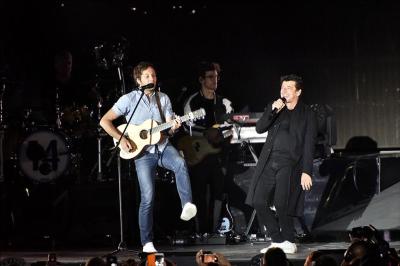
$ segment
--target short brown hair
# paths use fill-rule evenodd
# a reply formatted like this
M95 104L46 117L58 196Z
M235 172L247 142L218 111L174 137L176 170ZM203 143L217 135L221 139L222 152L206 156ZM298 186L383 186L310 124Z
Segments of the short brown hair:
M134 82L138 85L136 80L140 78L144 70L145 70L150 67L153 67L151 68L155 69L154 65L152 63L145 61L141 61L134 67L133 72L133 76Z

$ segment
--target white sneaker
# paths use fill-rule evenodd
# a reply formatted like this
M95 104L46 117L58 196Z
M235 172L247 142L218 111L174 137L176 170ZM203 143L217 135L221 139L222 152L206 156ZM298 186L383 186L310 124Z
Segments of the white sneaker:
M184 206L180 217L182 220L187 221L194 217L196 215L197 211L197 209L195 205L189 202L187 202Z
M282 248L283 251L287 254L293 254L297 252L297 247L295 243L287 241L284 241L282 244L281 242L279 247Z
M267 247L260 250L260 253L266 253L268 249L275 247L277 247L277 243L278 245L279 243L274 242L270 242L272 243Z
M281 243L272 242L271 245L259 251L262 253L266 253L268 249L272 248L273 247L277 247L281 248L284 252L284 253L289 254L293 254L297 252L297 248L296 244L288 241L285 241Z
M154 242L147 242L143 247L143 252L148 253L157 253L157 251L154 246L153 243Z

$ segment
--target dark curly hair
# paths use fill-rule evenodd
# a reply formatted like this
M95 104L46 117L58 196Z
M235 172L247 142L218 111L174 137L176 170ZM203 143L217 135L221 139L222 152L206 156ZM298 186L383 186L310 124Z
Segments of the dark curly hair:
M198 77L202 77L204 78L207 71L217 71L218 74L220 74L221 70L219 63L213 62L203 61L199 63L198 68Z

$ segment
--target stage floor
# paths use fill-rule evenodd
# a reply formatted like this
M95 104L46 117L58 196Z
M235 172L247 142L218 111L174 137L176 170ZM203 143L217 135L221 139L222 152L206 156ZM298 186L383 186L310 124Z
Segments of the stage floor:
M259 254L260 250L269 244L269 241L264 243L243 243L232 245L218 245L166 246L157 246L158 251L164 253L165 257L177 263L177 265L196 265L194 258L197 251L201 249L222 253L230 261L232 265L251 265L251 259ZM17 257L22 258L28 263L33 264L47 261L47 257L50 252L55 253L57 257L57 261L63 264L83 264L89 259L96 256L103 257L115 250L103 248L94 249L36 250L33 248L30 250L6 251L2 251L0 255L0 259L11 257ZM349 246L350 242L315 242L311 243L298 244L298 253L292 255L288 253L287 257L295 265L303 265L305 259L310 252L316 250L322 250L326 253L331 254L337 258L341 257L345 249ZM128 247L132 249L115 253L119 263L133 258L139 262L139 247ZM390 247L400 251L400 241L390 242Z

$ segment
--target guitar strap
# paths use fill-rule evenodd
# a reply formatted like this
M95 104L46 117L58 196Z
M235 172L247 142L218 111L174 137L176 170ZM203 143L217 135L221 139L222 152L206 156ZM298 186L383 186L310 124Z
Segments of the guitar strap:
M157 104L161 119L162 119L162 123L165 123L166 121L166 120L161 108L161 104L159 96L158 91L155 91L155 96ZM156 151L158 151L158 146L157 144L155 145ZM162 164L162 159L161 162Z
M161 105L159 96L158 91L155 91L155 96L157 104L160 114L162 121L163 124L164 122L165 124L166 120L161 108Z

